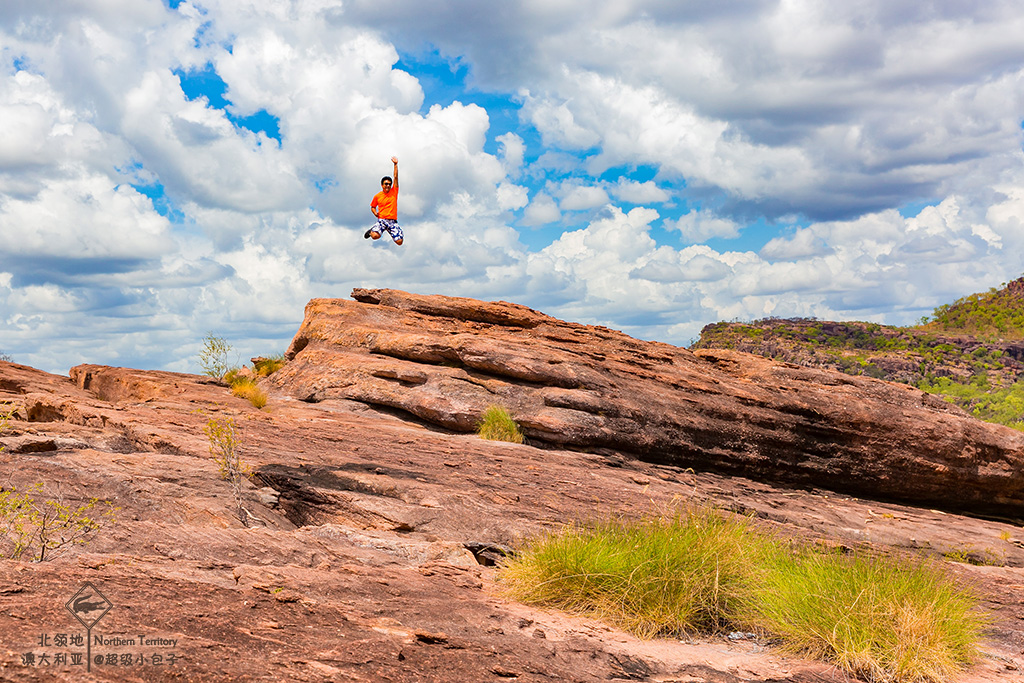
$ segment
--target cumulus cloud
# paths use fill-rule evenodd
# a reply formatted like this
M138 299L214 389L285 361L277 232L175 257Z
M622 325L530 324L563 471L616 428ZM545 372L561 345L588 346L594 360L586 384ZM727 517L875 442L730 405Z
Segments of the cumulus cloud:
M153 211L148 199L126 185L112 187L108 178L94 176L47 183L32 200L11 199L0 205L0 223L3 227L4 249L0 259L10 267L20 270L25 259L37 260L58 259L66 262L81 261L137 261L158 258L172 247L166 219Z
M567 318L619 327L643 337L686 344L711 320L787 315L910 321L946 301L1019 276L1024 268L1024 136L1020 124L1024 103L1024 18L1013 0L904 6L878 0L842 5L748 0L711 4L624 0L581 13L573 2L392 1L384 13L377 2L191 0L172 8L159 0L48 4L17 1L0 4L0 253L0 347L19 360L62 372L77 361L115 362L188 370L203 334L229 321L243 357L284 347L311 296L347 296L352 286L395 287L414 291L517 300ZM372 195L398 155L405 247L363 240ZM432 52L466 67L451 88L432 89L407 56ZM197 96L187 84L204 77L224 86L219 96ZM734 251L715 251L704 242L733 239ZM517 228L528 238L543 235L545 248L524 246ZM276 134L252 125L247 116L272 121Z
M504 170L507 176L514 178L519 175L524 163L525 149L525 144L522 138L514 133L506 133L495 138L501 147L500 155L502 159Z
M562 184L557 193L560 198L559 205L563 211L575 211L593 209L607 204L609 200L608 194L600 186L586 185L573 181Z
M302 207L306 196L294 165L282 150L265 135L237 129L223 111L212 109L203 101L189 102L182 93L178 79L170 71L146 73L136 87L126 93L121 128L126 138L147 162L147 167L157 175L170 192L185 197L204 207L228 209L239 212L259 212L276 209L297 209Z
M733 220L721 218L710 212L697 210L693 210L683 215L676 220L666 220L663 225L666 229L679 231L684 241L695 243L700 243L712 238L732 239L740 235L740 225Z
M561 218L561 212L553 197L543 192L539 192L529 203L520 222L526 226L536 226L556 222Z
M807 229L797 229L792 236L784 237L777 237L772 239L760 250L759 255L763 258L774 261L781 260L789 260L826 255L832 251L820 235L815 234L815 230Z
M660 187L653 181L638 182L624 178L621 178L613 184L609 183L607 187L608 192L617 200L637 204L653 204L662 203L670 200L671 194L666 190Z
M1006 151L1019 148L1023 44L1018 40L1024 21L1013 1L987 3L984 9L968 3L949 3L920 11L897 10L881 0L840 7L758 0L728 4L713 12L693 6L638 0L615 4L615 11L564 14L533 3L516 3L482 17L460 3L449 4L451 15L407 1L398 3L396 17L376 23L393 36L411 40L426 40L470 57L479 87L522 88L526 98L524 112L552 145L574 151L595 149L592 171L623 163L652 164L693 184L721 190L744 212L752 205L774 217L795 211L822 220L897 207L909 196L932 197L961 191L986 174L977 171L986 165L1006 169L1014 163ZM473 32L456 31L448 18L468 12L478 19ZM370 3L356 2L353 11L360 20L375 24Z

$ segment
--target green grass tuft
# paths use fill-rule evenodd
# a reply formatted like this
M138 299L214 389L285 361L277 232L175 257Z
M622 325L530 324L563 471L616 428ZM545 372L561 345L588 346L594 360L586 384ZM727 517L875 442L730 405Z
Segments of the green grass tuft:
M766 543L742 542L750 532L745 519L728 519L710 510L653 521L612 521L585 527L573 525L534 540L502 568L501 579L517 599L607 620L639 636L646 637L725 628L725 616L737 610L754 580L753 573L757 558L771 547Z
M251 375L239 374L235 369L228 372L225 378L230 385L232 394L250 401L253 406L259 409L264 408L268 401L268 395L257 383L256 378Z
M937 566L919 561L808 552L777 555L766 582L740 619L781 639L784 650L833 662L846 671L872 681L911 682L938 682L951 680L978 656L977 644L985 624L974 596L955 585Z
M283 354L267 358L259 358L253 360L253 369L258 377L263 377L268 376L283 367L287 362Z
M524 437L517 424L505 408L497 405L491 405L484 412L477 432L480 437L489 440L505 441L520 444L524 442Z
M588 526L572 525L534 539L503 565L499 577L511 596L523 601L607 620L642 637L732 629L754 631L777 638L785 650L830 661L850 673L892 683L922 683L948 680L975 659L984 622L973 595L959 588L936 567L918 561L836 554L796 547L753 527L747 519L728 517L715 510L697 509L656 520L607 522Z

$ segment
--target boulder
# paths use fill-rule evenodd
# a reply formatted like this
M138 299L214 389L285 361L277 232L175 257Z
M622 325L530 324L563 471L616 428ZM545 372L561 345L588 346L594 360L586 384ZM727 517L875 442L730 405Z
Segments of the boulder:
M982 422L937 398L905 385L788 364L730 350L689 350L667 344L637 340L613 329L565 322L517 304L374 289L354 289L353 300L313 299L306 307L304 321L286 353L289 363L269 378L270 385L308 403L342 398L397 410L431 424L458 432L473 431L489 404L506 406L532 444L627 455L650 462L744 476L789 486L813 487L976 514L1024 519L1024 433Z

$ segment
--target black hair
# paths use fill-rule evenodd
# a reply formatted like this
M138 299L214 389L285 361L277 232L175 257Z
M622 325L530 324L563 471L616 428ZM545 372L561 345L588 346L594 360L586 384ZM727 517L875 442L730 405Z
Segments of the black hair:
M381 178L381 183L382 185L385 180L389 181L392 181L392 185L393 183L391 176L385 176Z

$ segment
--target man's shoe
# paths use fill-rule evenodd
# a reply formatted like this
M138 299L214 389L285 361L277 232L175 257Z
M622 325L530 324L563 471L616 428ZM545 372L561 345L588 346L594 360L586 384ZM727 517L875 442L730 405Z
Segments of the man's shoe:
M364 233L364 239L369 239L371 235L372 229L373 228L369 229Z

